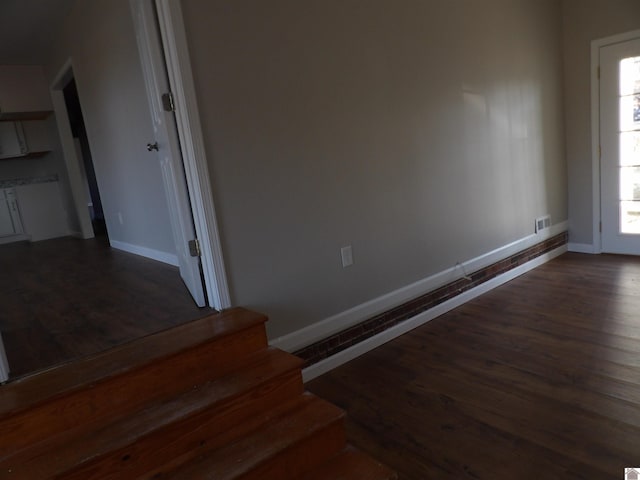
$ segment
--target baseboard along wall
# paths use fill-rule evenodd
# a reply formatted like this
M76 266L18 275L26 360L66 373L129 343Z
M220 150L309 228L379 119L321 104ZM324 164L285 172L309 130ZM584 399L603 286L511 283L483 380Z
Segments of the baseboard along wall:
M568 245L568 251L577 253L594 254L598 253L595 249L594 245L590 244L583 244L570 242Z
M310 380L448 311L566 252L568 239L566 221L550 228L486 254L399 290L290 334L271 341L271 345L292 352L306 361L306 368L302 371L306 382Z
M148 258L175 266L179 266L177 255L148 248L113 240L110 240L110 246L113 248Z

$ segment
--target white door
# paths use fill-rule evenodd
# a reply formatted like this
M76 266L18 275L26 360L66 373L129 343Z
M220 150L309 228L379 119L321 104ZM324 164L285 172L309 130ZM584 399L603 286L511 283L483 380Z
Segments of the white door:
M157 26L155 8L152 0L130 0L136 25L137 38L155 135L155 139L149 139L148 150L158 156L162 169L164 185L167 196L169 211L181 276L198 306L205 306L205 298L199 257L190 255L189 242L195 239L195 231L175 122L174 112L164 109L162 97L169 92L169 85L159 32Z
M640 38L605 46L600 48L600 119L602 248L603 252L640 255Z

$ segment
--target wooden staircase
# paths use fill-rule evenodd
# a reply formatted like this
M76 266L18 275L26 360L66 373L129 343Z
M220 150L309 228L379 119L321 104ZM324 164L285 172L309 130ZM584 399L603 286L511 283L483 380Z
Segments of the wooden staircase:
M87 359L57 367L0 387L0 479L28 480L61 479L89 480L96 479L231 479L380 480L397 478L393 472L345 444L344 412L336 407L304 391L301 374L301 359L268 346L264 326L265 316L242 309L235 309L150 336Z

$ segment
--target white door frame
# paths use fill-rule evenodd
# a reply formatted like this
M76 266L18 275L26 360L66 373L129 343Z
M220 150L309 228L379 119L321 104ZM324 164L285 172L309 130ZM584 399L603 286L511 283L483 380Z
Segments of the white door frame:
M79 223L80 232L76 232L84 239L93 238L94 232L88 208L87 185L86 175L77 154L73 137L63 90L66 85L73 77L73 60L68 59L57 74L50 86L50 92L56 118L56 121L71 192L77 219Z
M600 49L603 47L632 40L640 37L640 29L600 39L593 40L591 43L591 119L592 155L593 227L593 253L602 253L602 235L601 230L602 214L601 201L602 203L601 188L600 127L600 85L599 77L600 55Z
M180 1L170 0L155 0L164 53L170 85L174 101L177 127L196 233L200 243L203 274L209 305L218 310L229 308L231 303L214 205L210 179L191 68ZM132 3L144 0L131 0ZM144 28L156 28L150 25Z

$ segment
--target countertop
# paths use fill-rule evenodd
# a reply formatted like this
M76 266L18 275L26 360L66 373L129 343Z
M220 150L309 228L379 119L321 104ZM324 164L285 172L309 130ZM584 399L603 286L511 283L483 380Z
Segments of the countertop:
M38 177L21 178L4 180L0 180L0 188L8 188L17 186L54 182L58 181L58 175L56 174L51 175Z

